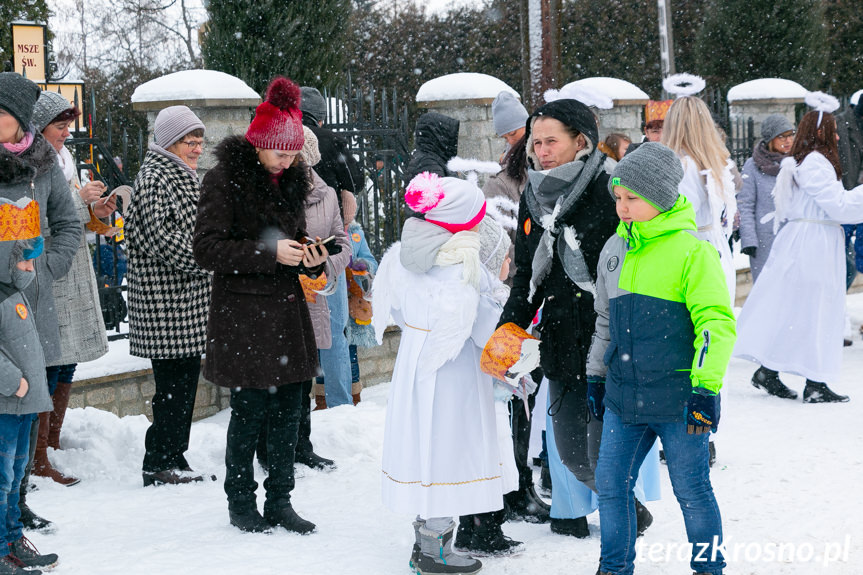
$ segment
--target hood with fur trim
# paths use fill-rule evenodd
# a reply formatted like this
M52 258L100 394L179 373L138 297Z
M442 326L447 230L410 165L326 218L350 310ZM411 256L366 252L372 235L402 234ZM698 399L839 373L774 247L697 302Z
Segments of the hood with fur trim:
M25 182L52 169L56 161L56 151L44 138L41 134L37 133L31 146L19 155L10 154L4 147L0 146L0 184L11 185Z

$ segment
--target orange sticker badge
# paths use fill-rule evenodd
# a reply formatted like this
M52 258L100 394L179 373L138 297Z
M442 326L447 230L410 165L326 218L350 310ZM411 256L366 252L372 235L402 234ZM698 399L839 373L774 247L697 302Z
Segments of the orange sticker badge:
M22 320L26 319L28 315L28 311L27 308L24 303L20 303L16 305L16 311L19 316Z
M527 218L524 223L523 226L524 231L525 235L529 235L531 232L531 219Z
M354 242L359 243L361 242L361 237L359 233L353 233L351 237Z

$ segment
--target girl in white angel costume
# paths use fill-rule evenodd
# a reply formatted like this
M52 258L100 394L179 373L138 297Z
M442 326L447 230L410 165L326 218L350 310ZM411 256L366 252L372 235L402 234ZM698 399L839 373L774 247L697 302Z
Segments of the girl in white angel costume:
M392 246L382 258L373 289L373 324L379 344L391 317L402 332L394 369L387 411L382 462L382 493L384 504L394 512L417 515L414 525L416 538L410 565L419 573L474 573L482 567L480 561L451 551L455 516L495 511L503 508L503 494L517 488L517 478L503 474L507 454L502 455L498 440L492 379L480 370L480 356L487 341L494 331L502 308L492 294L498 280L481 264L479 227L487 209L482 191L472 182L424 172L411 180L404 197L411 208L425 217L408 218L403 228L401 242Z
M863 185L847 191L843 188L837 144L836 121L831 112L839 106L835 98L817 92L807 95L807 103L816 108L801 119L789 158L783 159L774 192L775 211L774 230L778 230L767 261L740 314L734 356L758 362L761 366L753 376L752 384L780 398L797 399L797 392L785 386L778 377L778 372L792 373L806 378L803 401L807 403L849 402L848 396L835 393L825 383L839 378L842 357L845 297L845 261L844 234L840 224L863 222Z
M706 104L699 97L683 96L676 99L669 110L664 123L662 143L675 151L680 158L684 171L684 176L679 186L679 192L691 202L696 213L697 237L707 241L718 250L732 304L735 298L736 284L736 273L728 240L732 233L733 221L737 210L733 172L734 164L726 147L720 137Z

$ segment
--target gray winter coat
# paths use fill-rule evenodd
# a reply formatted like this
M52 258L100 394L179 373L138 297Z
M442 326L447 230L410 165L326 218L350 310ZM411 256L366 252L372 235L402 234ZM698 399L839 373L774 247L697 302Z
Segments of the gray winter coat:
M56 151L40 134L36 134L30 148L17 156L11 154L0 145L0 196L15 201L25 196L35 198L40 207L42 235L45 239L45 252L35 260L36 278L23 292L32 309L47 365L56 365L61 355L58 321L53 292L54 281L65 276L71 267L74 255L80 244L82 232L81 224L62 171L56 162Z
M319 237L325 239L333 235L343 251L328 258L325 269L328 285L340 279L344 281L344 271L350 261L352 250L343 225L337 198L335 191L323 181L315 171L311 170L313 186L306 203L306 233L309 238ZM317 349L329 349L332 344L332 338L329 308L327 302L327 297L317 294L315 302L307 301L315 335Z
M0 295L0 299L5 298L0 304L0 414L21 415L51 411L53 407L47 387L44 356L34 318L27 301L22 292L16 290L11 296ZM0 281L5 287L12 286L11 270L14 241L0 242ZM29 388L27 393L20 398L15 395L22 377L27 380Z
M756 246L756 252L754 256L750 256L750 268L754 283L766 262L774 239L773 222L761 223L763 217L775 209L772 193L777 177L763 173L756 165L752 157L745 162L742 173L743 185L737 196L737 204L740 217L739 229L741 244L741 248Z
M840 138L838 144L840 161L843 173L842 177L843 185L849 190L863 183L863 130L861 130L861 116L855 116L855 109L849 108L836 116L837 131Z
M53 365L64 365L92 361L106 354L108 350L107 336L98 295L98 289L89 248L83 233L81 240L73 258L73 262L68 274L54 282L53 291L57 309L59 327L61 354ZM79 225L82 230L90 218L89 210L81 198L76 184L81 185L76 176L67 188L79 215Z

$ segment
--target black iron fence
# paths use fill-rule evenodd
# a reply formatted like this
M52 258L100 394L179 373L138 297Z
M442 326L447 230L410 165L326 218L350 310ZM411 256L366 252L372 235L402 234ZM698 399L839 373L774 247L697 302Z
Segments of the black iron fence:
M411 142L412 124L407 105L400 99L396 90L361 89L352 86L349 73L347 86L327 93L328 112L324 127L338 133L347 140L351 152L361 168L364 182L357 186L358 220L363 227L373 253L379 258L388 247L398 241L406 210L403 199L404 175L412 147Z

